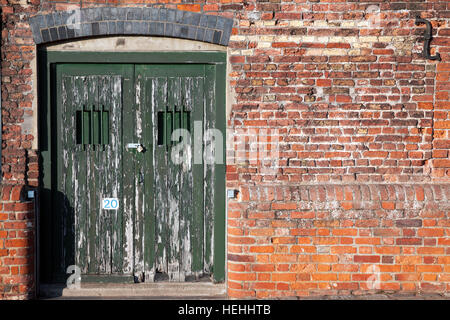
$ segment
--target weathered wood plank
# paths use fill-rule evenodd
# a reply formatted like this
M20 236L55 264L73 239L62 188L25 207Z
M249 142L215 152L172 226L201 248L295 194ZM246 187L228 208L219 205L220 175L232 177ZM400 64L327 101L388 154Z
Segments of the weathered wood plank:
M144 154L135 149L129 152L132 152L135 158L135 170L134 174L135 194L135 207L134 230L134 276L141 282L143 281L144 269L144 250L143 246L144 230L145 199L144 178L145 161ZM143 143L143 118L145 105L142 103L143 85L142 75L138 74L135 78L135 108L134 112L135 130L135 143Z
M180 272L180 213L179 203L180 199L180 165L177 164L179 155L175 152L178 141L172 141L171 133L180 128L180 119L179 112L181 101L181 82L179 77L170 77L168 80L168 109L172 115L171 119L172 123L169 127L173 130L169 130L168 135L171 142L167 159L168 174L167 178L168 182L168 210L169 236L169 242L167 243L168 259L168 273L170 281L184 281L184 276Z
M76 134L75 111L73 107L74 84L73 77L67 76L63 76L62 83L62 108L61 112L62 134L62 143L63 147L62 152L63 163L62 164L62 179L59 180L62 184L59 190L63 191L62 199L64 208L63 211L63 234L64 264L63 271L67 270L67 267L75 264L74 257L75 244L74 233L74 210L72 206L74 198L74 186L73 171L75 150L74 150Z
M58 97L61 99L61 109L56 111L61 113L59 117L60 123L60 130L59 135L63 138L59 141L62 155L62 158L57 169L58 176L62 178L57 181L59 192L54 193L55 209L59 214L56 221L59 228L57 231L57 237L58 241L55 242L55 251L59 258L56 272L63 273L64 271L67 252L64 245L66 240L67 227L66 223L67 211L65 192L66 192L66 178L67 174L66 170L68 162L67 137L66 138L67 130L66 125L70 124L70 115L68 120L66 111L70 108L67 101L67 84L66 79L62 76L61 83L62 87Z
M203 94L204 88L204 77L197 77L193 79L193 97L191 122L190 127L194 128L190 134L194 142L192 151L193 153L194 163L192 167L192 221L190 229L192 246L192 269L196 276L201 276L203 271L204 257L204 244L205 240L204 219L204 172L203 149L203 132L204 104Z
M122 150L122 98L122 76L115 76L111 78L110 87L110 97L108 105L105 106L105 110L108 111L110 132L108 133L108 137L104 141L109 143L105 146L105 150L108 150L108 155L111 161L110 168L114 173L114 180L112 184L111 196L120 199L119 210L113 211L111 215L111 264L112 262L111 272L117 274L123 273L123 257L124 245L123 226L124 204L122 176L123 171Z
M156 243L155 266L157 272L167 273L168 269L167 262L167 256L168 230L169 229L167 215L168 210L167 165L167 144L159 145L155 142L153 151L154 167L154 181L155 197L154 210L156 219L155 232ZM167 78L163 77L153 78L152 94L153 96L154 118L158 118L158 111L166 114L167 98ZM158 126L155 124L153 132L154 137L158 137Z
M204 175L204 225L205 233L204 266L204 271L211 274L213 265L214 245L213 240L212 242L214 231L214 198L215 194L214 177L214 173L215 167L212 158L214 156L213 149L213 142L210 134L215 127L215 105L214 101L215 97L215 85L214 81L205 81L204 88L204 112L205 116L204 121ZM205 68L205 73L208 74L214 73L214 66L208 65ZM209 79L214 79L214 77L210 75Z
M94 106L98 104L98 76L87 76L87 88L88 92L87 105L86 109L91 113L90 118L90 133L89 138L90 144L86 146L87 164L87 183L89 192L87 193L88 199L88 242L89 246L88 263L88 269L89 273L98 273L99 265L98 257L100 256L100 238L98 235L100 234L98 218L99 214L98 199L99 192L98 187L97 155L95 151L95 147L92 143L93 139L93 120L92 113Z
M144 197L145 201L144 208L144 231L143 235L144 259L144 266L145 282L153 282L155 275L155 229L154 198L154 188L153 183L154 179L153 168L153 148L158 143L154 139L153 131L155 122L153 108L153 83L151 78L143 77L143 91L141 92L143 107L144 118L143 127L143 132L146 150L144 156ZM137 73L141 74L142 69L138 69Z
M52 213L52 227L51 232L53 236L51 247L52 254L55 259L52 272L61 274L64 273L64 252L63 248L64 234L64 222L62 213L64 209L64 189L61 189L61 183L58 181L56 192L52 192L52 200L53 204ZM57 175L61 177L63 173L64 168L60 160L60 165L56 166L52 168ZM56 99L60 105L62 103L61 99L62 97L61 86L58 86ZM60 110L55 110L57 117L57 128L61 128L62 124L60 113ZM62 150L63 148L62 141L58 139L53 141L55 141L57 146L56 150ZM57 77L61 80L61 67L56 69ZM63 129L60 129L58 134L64 134Z
M101 274L111 274L111 223L112 217L117 212L114 210L103 210L101 207L103 198L113 197L112 190L117 183L116 173L117 169L112 164L118 151L106 146L99 144L96 149L98 165L99 185L100 192L98 198L99 204L99 215L98 220L100 232L98 235L100 241L99 272ZM102 124L104 108L110 105L110 100L112 93L110 90L111 86L111 76L98 76L99 81L98 104L96 108L99 119L96 120L99 127L97 131L99 135L95 140L101 143ZM115 134L113 139L117 139Z
M186 136L181 137L183 146L182 155L183 161L180 166L180 202L179 206L180 214L180 244L181 248L180 257L181 270L187 278L192 275L192 260L193 256L192 243L192 237L194 236L191 231L193 221L194 209L192 205L192 168L193 140L190 134L185 132ZM181 111L182 124L181 126L184 130L188 130L191 126L189 113L192 109L194 88L192 77L184 77L182 80L182 84L181 93L183 101Z
M129 74L125 76L123 84L123 127L127 129L123 131L123 142L122 146L123 160L123 205L124 209L123 214L124 242L124 262L123 269L124 273L130 274L133 273L134 267L134 258L133 227L135 204L134 184L135 174L135 156L126 147L126 143L133 143L135 138L134 133L135 129L134 112L134 74Z
M88 225L87 186L86 154L83 145L77 145L76 150L76 156L74 160L74 168L73 175L76 182L74 186L74 195L75 195L73 204L74 208L74 213L76 221L75 225L76 237L76 265L80 268L82 273L85 274L88 272L88 242L87 244L88 234L87 229ZM87 103L87 98L88 94L85 82L87 77L79 76L75 76L74 107L82 113Z

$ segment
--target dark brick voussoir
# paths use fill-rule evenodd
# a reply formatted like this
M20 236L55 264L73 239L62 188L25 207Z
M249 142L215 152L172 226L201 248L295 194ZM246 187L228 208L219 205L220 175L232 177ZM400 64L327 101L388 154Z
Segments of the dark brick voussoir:
M40 14L29 18L35 43L39 44L84 37L118 35L162 36L195 40L226 46L228 45L234 20L228 18L172 9L158 8L99 7L97 8L87 8L65 11L60 11L47 14Z

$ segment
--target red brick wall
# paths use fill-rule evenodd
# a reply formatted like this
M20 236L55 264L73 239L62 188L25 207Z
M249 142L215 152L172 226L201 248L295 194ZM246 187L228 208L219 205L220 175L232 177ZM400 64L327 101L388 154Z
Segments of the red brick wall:
M25 299L34 297L34 265L35 259L34 252L34 234L35 230L34 215L34 206L32 202L28 201L21 201L24 197L23 190L23 186L0 186L1 201L0 206L0 299Z
M238 200L229 200L228 221L228 283L230 297L270 297L292 295L341 294L372 292L365 287L370 272L380 270L380 290L449 293L449 244L450 120L449 89L450 65L450 3L442 1L357 2L351 1L194 1L126 1L120 1L120 6L159 6L226 16L235 19L235 24L228 51L231 111L227 121L232 133L266 129L278 130L276 138L258 138L261 145L272 145L279 140L279 162L268 171L249 143L228 147L227 187L239 190ZM2 109L3 120L2 171L4 183L37 186L38 154L32 147L33 136L24 132L24 124L32 114L32 69L30 63L36 52L26 18L31 14L82 6L116 5L117 1L31 1L29 6L23 6L19 0L5 0L1 2L3 12L2 53ZM434 29L431 53L440 52L442 62L421 58L423 26L417 27L413 23L417 14L432 21Z
M19 3L19 1L2 1L2 31L1 54L1 67L2 85L1 89L2 109L2 175L4 183L37 186L38 171L37 154L32 149L32 141L36 138L22 129L25 121L31 119L33 113L32 109L33 93L33 72L31 62L35 55L35 47L31 31L27 22L28 16L37 12L37 5L22 6L18 4L12 6L12 3Z
M275 15L268 13L261 15L268 20L248 21L249 11L239 22L236 35L230 45L234 49L229 59L233 62L232 83L237 96L231 119L231 126L235 128L277 127L283 136L282 157L283 161L277 176L258 176L258 166L240 168L242 173L237 180L307 182L411 182L443 179L449 182L448 143L448 120L448 107L445 103L445 88L436 81L436 62L427 61L418 55L422 49L414 24L415 11L397 11L401 9L416 8L440 27L439 34L444 34L448 23L444 18L447 11L435 11L443 4L423 3L381 3L380 28L363 26L368 20L361 17L369 3L319 3L300 4L259 3L256 7L265 12L274 10ZM449 38L437 37L436 42L445 62L450 57L445 50ZM439 72L446 63L440 63ZM434 101L439 99L444 99L442 103Z
M449 233L450 185L422 185L418 186L363 184L357 185L327 185L263 186L241 187L239 200L229 202L228 221L228 284L230 296L238 298L266 298L270 297L366 294L378 292L433 293L447 293L450 288L450 242Z
M440 28L434 41L442 57L442 61L437 65L436 82L436 89L433 110L434 121L433 128L434 132L433 139L433 144L432 165L435 178L440 180L447 181L450 174L450 152L450 110L449 97L450 57L450 30L448 20L450 13L446 11L437 15L444 18L446 22L445 27ZM439 4L442 6L445 4Z

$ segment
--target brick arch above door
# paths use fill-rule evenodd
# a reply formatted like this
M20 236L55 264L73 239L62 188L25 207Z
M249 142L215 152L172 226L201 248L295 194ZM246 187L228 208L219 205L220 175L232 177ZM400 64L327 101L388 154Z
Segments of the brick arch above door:
M157 8L99 7L97 8L87 8L65 11L60 11L47 14L40 14L30 18L30 22L35 43L38 44L96 36L129 35L141 35L170 37L194 40L227 46L229 41L233 24L233 19L173 9Z

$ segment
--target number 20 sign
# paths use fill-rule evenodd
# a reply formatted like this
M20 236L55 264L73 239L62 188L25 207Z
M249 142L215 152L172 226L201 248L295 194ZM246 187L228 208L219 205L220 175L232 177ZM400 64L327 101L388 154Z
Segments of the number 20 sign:
M117 198L103 198L102 201L102 209L109 210L118 210L119 208L119 202Z

